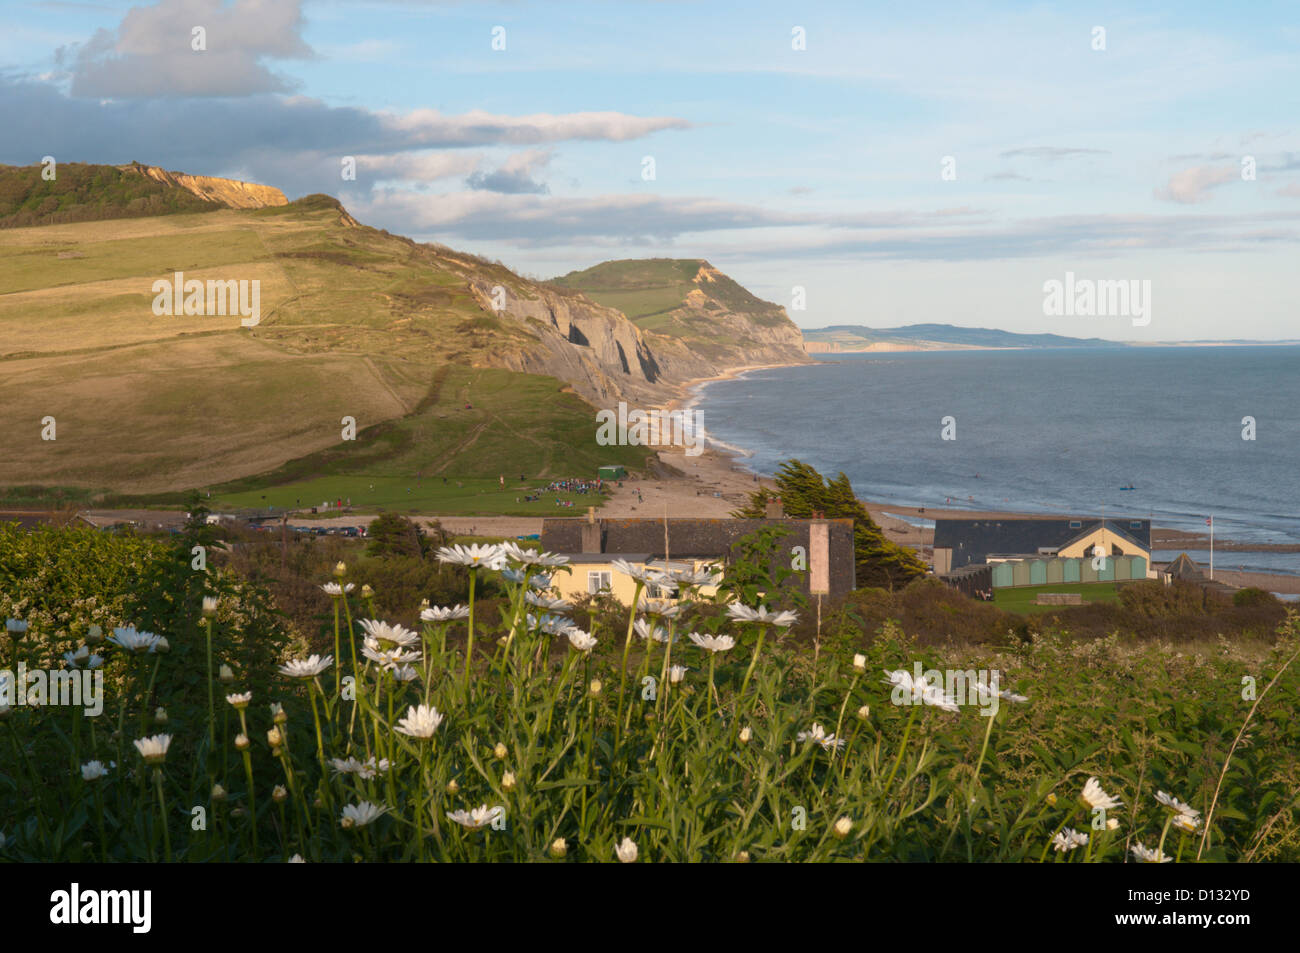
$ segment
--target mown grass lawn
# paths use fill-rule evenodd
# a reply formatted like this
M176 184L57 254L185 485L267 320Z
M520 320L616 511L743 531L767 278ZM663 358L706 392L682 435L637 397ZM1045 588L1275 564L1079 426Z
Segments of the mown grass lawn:
M1001 588L994 590L994 605L1006 611L1022 614L1037 614L1049 611L1059 611L1064 607L1057 605L1036 605L1036 599L1040 593L1081 593L1084 603L1099 602L1111 603L1118 601L1119 587L1113 581L1099 583L1053 584L1038 586Z

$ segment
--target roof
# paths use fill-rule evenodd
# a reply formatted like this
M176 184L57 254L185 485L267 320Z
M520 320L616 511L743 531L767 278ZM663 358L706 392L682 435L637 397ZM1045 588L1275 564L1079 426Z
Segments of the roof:
M1204 578L1204 574L1199 567L1186 553L1182 553L1166 566L1163 572L1177 578L1193 580L1199 580Z
M1070 519L1026 517L1017 518L937 519L935 525L933 549L950 549L952 553L951 568L957 569L970 563L981 563L993 554L1037 554L1040 548L1062 549L1086 537L1104 526L1107 532L1114 534L1121 541L1150 553L1150 521L1131 519Z
M735 543L745 536L765 527L779 525L787 530L792 545L807 545L810 525L816 521L830 524L830 539L845 538L851 547L853 524L852 519L834 519L822 521L791 519L735 519L731 518L693 519L630 518L622 519L601 518L601 554L637 553L661 558L665 556L665 522L667 526L668 555L674 558L718 558L728 554ZM541 537L542 549L558 553L592 555L583 551L583 526L588 524L587 518L544 518Z

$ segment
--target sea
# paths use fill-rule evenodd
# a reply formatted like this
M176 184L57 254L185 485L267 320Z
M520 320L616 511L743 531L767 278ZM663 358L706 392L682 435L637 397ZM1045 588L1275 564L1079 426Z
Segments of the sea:
M712 444L740 455L740 464L768 476L786 459L798 458L830 476L845 472L860 498L899 506L1150 518L1160 527L1205 533L1213 516L1216 539L1258 544L1300 544L1300 346L1136 346L1110 348L932 351L821 355L815 364L763 369L695 386L689 400ZM1300 574L1300 553L1216 549L1216 566ZM1177 555L1157 550L1155 561Z

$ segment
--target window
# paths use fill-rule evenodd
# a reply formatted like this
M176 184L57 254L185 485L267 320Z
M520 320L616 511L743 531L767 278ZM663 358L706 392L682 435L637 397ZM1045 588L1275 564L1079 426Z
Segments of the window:
M669 598L673 595L672 591L653 583L646 583L646 594L647 598L657 600Z
M1076 529L1081 528L1082 524L1080 520L1071 520L1068 526L1072 529Z
M611 573L608 571L588 571L588 594L594 595L600 592L611 590Z
M1129 522L1130 529L1137 529L1139 530L1143 528L1143 522L1139 520L1134 520Z

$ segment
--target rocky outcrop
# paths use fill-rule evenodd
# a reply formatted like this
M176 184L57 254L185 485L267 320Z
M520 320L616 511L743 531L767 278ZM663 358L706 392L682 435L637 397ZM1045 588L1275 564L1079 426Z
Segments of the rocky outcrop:
M128 166L119 167L124 171L135 171L164 184L184 189L207 201L217 202L236 209L245 209L288 205L288 200L282 191L274 187L223 178L191 175L185 173L168 171L157 167L133 163Z

